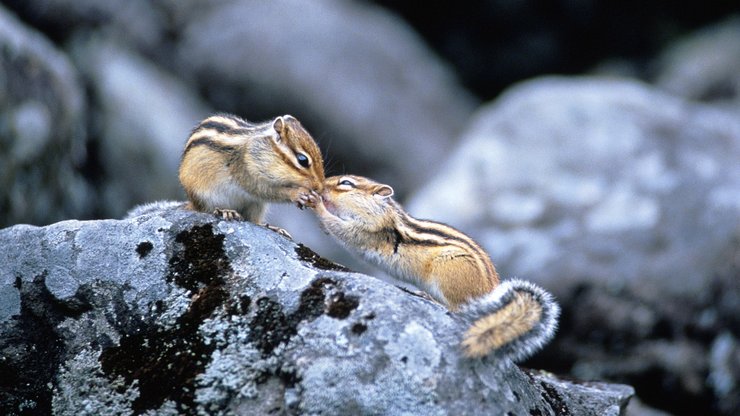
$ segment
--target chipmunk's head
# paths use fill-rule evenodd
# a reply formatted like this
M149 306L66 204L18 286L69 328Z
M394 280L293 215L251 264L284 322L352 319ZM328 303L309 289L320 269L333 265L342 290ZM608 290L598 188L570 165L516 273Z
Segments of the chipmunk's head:
M275 159L266 163L270 166L269 174L276 183L283 183L289 187L298 185L318 192L322 191L325 178L322 155L318 146L314 140L297 119L289 115L285 115L276 118L272 123L269 143L274 151L263 153L264 157L269 157Z
M396 211L396 205L392 198L394 192L391 186L379 183L363 177L350 175L328 177L324 183L324 190L321 195L324 208L321 218L323 223L327 226L327 221L360 230L371 231L377 231L386 227L393 223L393 216Z

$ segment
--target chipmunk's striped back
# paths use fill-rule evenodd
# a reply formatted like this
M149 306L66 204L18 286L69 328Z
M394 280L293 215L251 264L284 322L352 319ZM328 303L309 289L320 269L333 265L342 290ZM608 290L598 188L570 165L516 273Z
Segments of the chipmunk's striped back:
M272 121L266 123L256 124L252 124L236 116L228 114L219 114L207 118L198 124L192 131L188 139L183 154L183 158L193 148L199 146L205 146L215 151L230 152L235 152L246 140L250 140L256 136L266 136L271 128Z
M393 268L400 274L406 277L420 276L415 280L433 296L444 301L452 310L456 310L460 305L493 290L499 282L499 277L488 255L472 238L452 227L442 223L414 218L397 206L400 214L395 224L398 240L395 244L399 259L393 262Z
M463 252L470 253L470 257L475 263L482 276L489 280L492 287L498 284L498 275L493 264L485 250L480 245L467 235L448 225L434 221L417 219L408 215L405 211L401 210L403 220L396 226L403 231L401 234L405 240L404 243L431 247L454 246L459 248Z

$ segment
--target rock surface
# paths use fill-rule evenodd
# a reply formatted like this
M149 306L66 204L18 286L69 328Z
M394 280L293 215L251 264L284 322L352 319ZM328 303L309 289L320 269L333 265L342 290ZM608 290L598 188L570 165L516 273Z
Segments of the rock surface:
M437 305L368 276L349 272L270 230L247 223L222 222L209 215L172 210L121 221L67 221L40 228L20 224L0 231L0 322L0 414L123 414L151 412L158 414L270 414L470 414L478 412L497 414L620 414L633 390L627 386L560 381L547 374L522 371L509 361L467 360L459 356L458 341L467 324Z

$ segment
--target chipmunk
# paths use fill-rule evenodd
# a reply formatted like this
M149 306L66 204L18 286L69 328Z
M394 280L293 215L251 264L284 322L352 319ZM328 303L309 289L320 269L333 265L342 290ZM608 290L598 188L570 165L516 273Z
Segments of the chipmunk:
M260 224L264 215L267 202L295 202L301 208L314 199L323 186L324 174L321 152L312 137L294 117L285 115L264 123L252 124L234 115L218 114L207 118L197 125L186 142L179 170L179 178L189 200L187 207L196 211L211 212L226 219L241 219Z
M499 285L499 277L487 253L473 239L446 224L413 218L392 199L394 192L392 187L359 176L335 176L326 179L321 197L310 204L319 218L322 228L350 250L359 254L366 260L379 266L400 280L415 284L454 312L458 312L474 322L464 335L462 343L463 353L469 357L481 357L494 352L518 361L535 352L551 339L556 329L559 307L550 294L533 284L519 280L509 280Z

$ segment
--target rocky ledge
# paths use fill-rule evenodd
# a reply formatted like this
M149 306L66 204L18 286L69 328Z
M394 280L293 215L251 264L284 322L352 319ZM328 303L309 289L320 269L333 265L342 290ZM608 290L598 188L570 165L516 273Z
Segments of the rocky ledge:
M405 414L621 414L633 392L631 386L564 381L544 372L523 370L509 361L469 360L461 356L458 343L467 323L426 299L375 278L350 271L315 254L312 250L265 228L248 223L221 221L210 215L171 210L124 220L66 221L43 227L20 225L0 230L0 323L0 414Z

